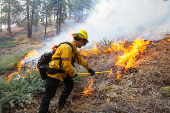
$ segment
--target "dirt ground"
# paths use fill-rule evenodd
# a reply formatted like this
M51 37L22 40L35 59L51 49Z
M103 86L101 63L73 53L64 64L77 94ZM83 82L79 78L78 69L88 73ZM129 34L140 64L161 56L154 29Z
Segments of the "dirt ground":
M49 113L58 113L56 112L65 113L100 113L106 112L109 113L170 113L170 97L165 94L161 92L160 87L170 86L170 42L165 43L156 43L152 45L148 45L146 49L145 49L143 53L139 54L133 68L129 69L126 73L120 68L116 68L115 64L119 55L119 52L106 53L108 54L93 55L88 57L84 57L84 58L94 70L99 71L109 71L112 67L113 71L117 71L117 70L121 71L121 78L119 79L116 78L116 74L117 73L113 72L108 79L108 74L97 74L93 76L82 76L77 78L79 79L75 81L75 85L73 90L71 94L68 99L68 103L66 103L65 107L60 111L56 110L58 100L61 93L64 87L62 82L57 90L55 97L51 101L49 109ZM42 95L41 93L38 97L34 99L39 103L37 104L29 104L25 105L25 108L19 108L19 107L9 110L7 110L3 113L37 113L38 111ZM84 95L83 90L87 88L90 83L90 79L94 79L93 80L91 95ZM30 46L39 46L38 42ZM19 51L18 47L14 48L14 50Z
M67 102L65 106L60 112L56 109L59 96L64 87L63 83L61 83L59 88L58 88L55 96L52 100L49 109L49 113L83 113L95 112L120 113L170 113L170 97L160 91L160 87L169 86L170 84L170 59L169 61L170 55L170 42L167 43L157 44L147 46L143 53L139 54L133 68L129 69L126 73L120 69L115 67L116 60L119 54L120 53L111 53L105 54L95 55L88 57L84 57L84 58L94 70L99 71L108 71L112 68L115 70L120 70L121 72L121 78L119 79L116 78L116 73L111 74L109 79L107 74L97 74L93 76L82 76L78 78L80 79L75 81L75 86L71 94L68 99L68 104ZM34 113L38 112L40 102L42 94L36 99L38 102L38 104L27 104L25 108L16 108L9 111L9 112L22 113ZM83 90L87 88L90 83L90 79L94 79L93 80L91 95L84 95Z

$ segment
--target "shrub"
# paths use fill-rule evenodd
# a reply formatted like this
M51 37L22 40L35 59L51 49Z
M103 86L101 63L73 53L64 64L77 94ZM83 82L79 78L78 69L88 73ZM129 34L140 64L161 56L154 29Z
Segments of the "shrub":
M5 51L1 51L0 49L0 55L6 54L5 53Z
M170 96L170 86L166 86L168 87L162 87L159 89L163 92L161 93L164 93L168 96Z
M0 46L1 44L0 49L2 48L6 48L13 47L17 45L18 45L19 42L13 42L16 40L11 38L6 37L2 37L1 39L0 37Z
M24 103L35 103L37 102L33 101L33 97L40 93L44 91L44 85L45 83L41 78L39 74L39 72L34 69L30 69L29 73L27 70L27 72L23 70L20 71L20 75L14 75L12 79L10 81L6 81L5 78L0 78L0 104L1 102L0 109L2 109L5 105L8 106L10 108L12 108L18 105L22 107L24 107Z
M10 37L13 38L17 35L20 34L28 34L25 32L16 32L15 34Z
M102 51L108 49L110 46L111 48L111 46L113 43L113 41L111 41L106 38L104 38L104 39L97 43L97 46L100 51Z
M80 65L75 63L75 65L76 67L73 66L73 68L76 74L81 73L88 73L86 69ZM74 78L73 77L74 82L79 82L79 81L82 76L78 76Z
M0 58L0 63L1 61L0 66L0 74L2 74L6 71L10 69L16 68L17 66L18 61L24 56L25 56L27 52L24 51L23 53L23 51L12 55L10 54L4 55L4 56Z

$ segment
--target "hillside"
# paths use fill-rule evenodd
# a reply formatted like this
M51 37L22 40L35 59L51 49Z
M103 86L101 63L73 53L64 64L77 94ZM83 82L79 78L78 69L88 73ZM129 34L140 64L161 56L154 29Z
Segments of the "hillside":
M47 28L47 33L45 37L44 32L44 27L40 26L36 28L33 29L33 31L32 38L27 38L27 30L21 27L12 27L12 32L10 35L9 32L5 29L2 30L4 31L0 33L0 45L1 43L0 50L0 56L1 58L4 57L12 56L16 54L16 55L22 53L26 53L34 49L37 49L43 47L45 43L45 41L50 41L56 34L55 27L55 23L54 21L54 25ZM11 70L7 70L3 73L0 72L0 77L6 77L10 75L12 73L16 71L16 69L9 69ZM69 24L62 24L62 26L61 30L67 30L65 29L69 28Z
M146 113L150 112L161 113L159 112L170 113L170 98L168 94L162 92L160 88L163 87L170 86L170 58L170 43L169 41L165 43L161 43L155 42L155 44L148 44L144 52L137 55L137 58L134 64L133 63L134 67L129 69L125 72L123 68L117 68L115 64L117 63L118 56L122 55L122 52L116 52L106 53L95 55L83 56L84 58L95 71L110 71L112 67L113 74L108 74L97 74L93 76L80 76L75 79L75 86L68 100L69 102L65 106L61 113L93 112L105 112L128 113L144 112ZM7 54L11 54L16 53L22 51L26 51L30 50L34 48L38 48L43 46L43 40L45 39L42 34L43 31L35 33L31 39L25 38L28 35L24 34L16 34L18 33L27 32L25 31L21 32L15 28L10 36L7 32L3 32L0 36L1 38L5 37L9 37L14 39L17 44L13 47L2 48L1 51L3 51ZM26 107L16 107L11 109L10 110L8 106L4 108L4 113L29 113L34 113L38 112L39 107L42 95L42 93L32 99L39 103L37 104L28 103L24 105ZM52 100L49 108L49 112L56 113L57 102L60 94L64 86L62 82L56 93L56 96ZM86 95L82 92L89 86L91 78L93 81L89 95ZM17 70L9 70L1 76L5 77ZM49 29L48 35L50 39L55 33L49 31L53 29L53 27ZM120 71L120 79L117 79L117 75L116 71ZM84 70L83 68L78 66L77 70ZM2 57L4 54L1 54Z
M139 54L133 68L128 69L126 74L123 69L118 68L114 65L116 64L118 56L122 53L117 52L95 55L88 56L84 58L94 70L99 71L109 71L112 67L113 71L108 79L108 74L97 74L93 76L84 76L78 77L75 81L75 86L68 100L69 101L65 106L61 112L62 113L68 113L91 112L97 112L134 113L140 112L145 113L170 113L170 96L164 93L159 89L162 87L170 86L170 64L169 60L170 56L170 42L165 43L156 43L152 45L147 45L147 47L143 53ZM32 113L38 112L40 102L42 94L37 98L35 98L38 104L27 104L25 108L15 108L5 112L10 112L23 113L27 112ZM49 109L49 113L56 113L57 102L60 94L64 86L62 82L57 91L55 96L52 100ZM89 86L91 78L93 79L93 83L91 87L91 91L89 95L86 95L82 92ZM114 72L118 70L122 73L120 79L116 79L117 73Z
M151 46L149 45L143 54L139 55L138 59L135 64L134 72L132 68L129 72L125 73L122 70L121 77L118 81L116 78L116 73L111 74L110 80L107 78L108 74L95 75L94 77L84 77L76 84L73 92L69 99L72 103L65 107L62 112L120 112L127 112L131 113L138 112L162 112L166 113L170 112L169 106L170 104L170 99L167 95L162 94L159 88L161 87L170 85L170 70L169 72L170 64L169 60L170 56L170 42L165 44L156 44ZM107 54L96 56L91 57L93 58L86 58L91 66L96 70L99 71L109 70L111 68L116 71L115 64L115 60L118 54L113 53L111 54ZM87 87L91 78L94 79L93 87L93 91L91 96L85 96L81 94L85 87ZM53 100L54 103L59 95L59 92ZM51 110L54 106L52 103ZM56 111L51 111L54 112Z
M54 97L51 101L48 113L170 113L170 0L83 0L0 0L0 30L3 32L0 32L0 113L38 113L42 97L45 90L45 80L42 80L37 65L38 60L43 53L51 51L51 48L55 45L64 40L72 40L72 33L76 33L75 38L83 37L89 41L86 47L78 49L79 53L87 62L90 67L97 72L102 73L93 76L85 75L80 75L74 78L74 87L64 107L59 111L57 110L59 97L64 88L64 83L61 81ZM88 72L82 66L75 64L74 70L76 74L80 74ZM67 64L68 57L59 59L65 64ZM81 44L75 45L79 46L83 43L81 39ZM107 71L107 74L101 71Z

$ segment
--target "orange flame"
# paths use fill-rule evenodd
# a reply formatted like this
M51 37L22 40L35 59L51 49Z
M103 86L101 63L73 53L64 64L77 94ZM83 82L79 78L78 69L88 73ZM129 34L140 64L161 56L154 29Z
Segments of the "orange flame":
M6 78L8 82L9 81L12 79L12 76L19 73L22 67L25 63L21 62L21 59L18 63L17 67L17 71L11 74ZM35 56L36 50L37 49L35 49L27 53L27 55L23 58L26 59L33 56L34 54ZM28 72L28 71L27 70L27 72Z
M143 51L146 47L147 44L149 44L149 41L145 41L142 39L138 38L128 47L124 47L127 46L126 42L128 41L126 40L125 40L119 43L117 43L117 39L115 39L112 45L110 45L112 46L106 49L102 49L104 50L100 51L97 49L97 45L98 44L94 43L94 48L89 50L87 48L86 52L85 50L82 52L80 53L85 56L86 56L90 54L109 53L108 52L116 51L114 52L119 51L123 51L124 53L123 55L118 57L118 62L115 64L119 67L123 66L125 69L126 72L128 70L126 69L133 67L134 62L135 64L136 57L140 52L144 52ZM121 76L118 71L117 74L117 79L120 79ZM106 77L110 78L110 74ZM151 43L154 44L154 42Z
M168 37L167 42L170 42L170 38L169 39Z
M17 71L11 74L6 78L8 82L9 81L12 79L12 76L19 73L21 69L24 64L23 62L22 64L21 60L19 63L18 61L17 70Z
M90 80L91 82L88 87L84 90L84 94L87 95L91 95L91 86L93 82L93 79Z
M26 56L23 58L25 59L29 58L35 55L37 51L36 50L36 49L31 50L33 51L28 52Z
M117 43L117 39L116 38L111 46L112 50L114 51L118 51L123 50L121 51L126 51L125 47L124 46L124 45L126 41L125 39L123 42L119 43Z
M98 43L94 42L94 48L90 49L82 50L81 55L86 56L91 55L89 54L94 54L99 55L97 54L102 53L98 50L97 45L97 44Z
M158 44L165 43L166 43L170 42L170 38L167 38L167 39L159 41Z
M107 77L108 78L110 78L110 76L112 73L112 67L109 74Z
M122 67L121 66L125 68L125 71L129 68L133 67L134 62L135 64L136 57L140 52L144 52L143 51L146 47L147 44L149 44L149 41L145 41L141 39L137 38L128 48L125 48L125 41L124 41L121 43L120 44L116 43L116 39L115 41L112 45L112 50L116 51L120 51L120 50L124 51L124 54L122 56L118 56L118 60L116 64L118 67ZM117 79L120 79L121 77L120 73L121 72L117 71Z
M136 57L140 52L144 52L143 51L146 47L147 44L149 44L149 41L145 41L138 38L139 39L134 40L134 41L125 52L124 55L118 57L118 62L115 64L118 66L122 66L125 68L125 72L128 68L133 67L133 65L136 59Z
M97 50L96 46L98 45L96 44L98 43L94 42L94 50Z
M120 79L121 76L119 71L117 71L117 79Z
M151 45L154 45L154 41L153 40Z
M28 70L25 72L30 73L30 69L26 69Z
M110 46L112 47L108 47L104 49L100 50L99 51L98 47L101 48L101 47L96 44L98 43L94 42L94 48L90 49L83 50L81 51L81 55L86 56L91 55L89 54L94 54L98 55L100 53L111 53L113 51L118 51L123 50L121 51L126 51L126 49L124 47L125 43L127 40L122 41L124 42L117 43L117 39L115 39L112 45Z

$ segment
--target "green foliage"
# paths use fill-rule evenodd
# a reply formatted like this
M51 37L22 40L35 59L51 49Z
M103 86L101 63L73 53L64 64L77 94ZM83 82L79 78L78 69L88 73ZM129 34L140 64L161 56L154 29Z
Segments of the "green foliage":
M80 22L84 19L82 18L85 17L90 13L89 10L92 6L93 2L90 0L71 0L73 5L72 8L70 5L69 8L71 8L71 11L72 9L75 16L75 22ZM84 9L87 9L87 11L85 15L83 11Z
M23 51L25 52L20 52L12 55L10 54L5 55L2 57L0 57L0 63L1 61L0 66L0 74L1 74L10 69L16 68L17 66L18 61L24 56L25 56L27 52Z
M81 73L87 73L87 70L83 67L80 65L75 63L74 65L77 67L73 67L74 70L76 74ZM78 76L73 79L75 82L79 82L80 78L84 76Z
M7 20L7 18L5 19L8 21L9 27L10 29L11 25L12 24L13 24L17 22L19 20L20 16L20 12L22 11L22 7L19 1L17 0L3 0L2 3L1 7L2 9L1 8L2 12L6 13L3 15L8 15L9 19Z
M2 113L2 109L1 104L0 102L0 113Z
M170 86L166 86L168 87L162 87L159 89L163 92L161 93L164 93L168 96L170 96Z
M13 47L17 45L19 43L17 42L12 42L16 40L11 38L6 37L2 37L1 39L0 37L0 46L1 44L0 49L5 48Z
M8 105L11 108L15 107L17 105L24 107L24 103L38 103L33 100L33 97L40 93L44 91L44 85L45 83L41 78L38 71L35 70L30 68L29 71L23 71L25 70L20 71L20 76L16 75L14 75L12 79L10 81L6 81L5 78L0 78L0 101L2 109L4 105Z
M6 54L5 53L5 51L1 51L0 49L0 55Z
M28 34L25 32L16 32L15 34L10 37L13 38L17 35L20 34Z
M8 41L15 41L15 39L10 38L6 37L2 37L1 39L0 37L0 42L5 41L3 42Z

